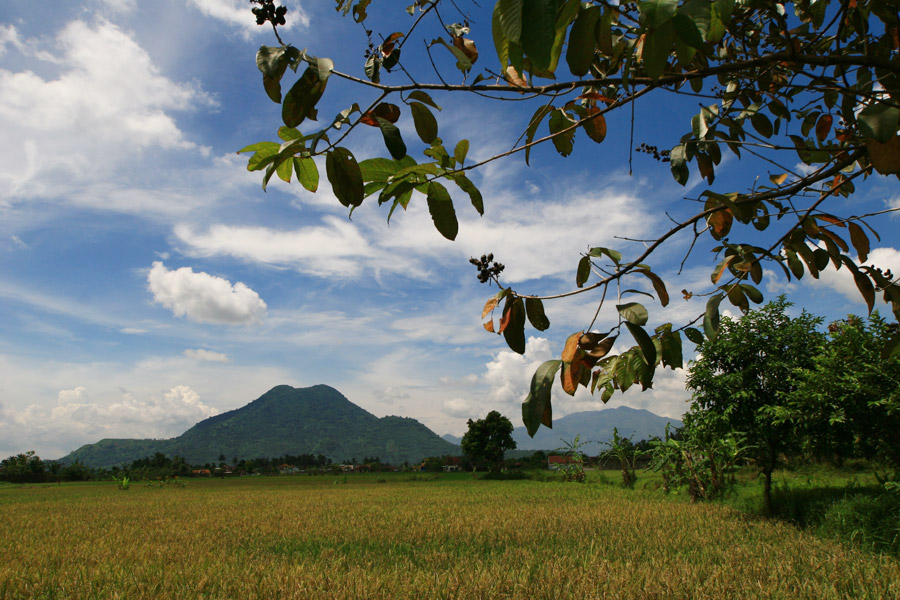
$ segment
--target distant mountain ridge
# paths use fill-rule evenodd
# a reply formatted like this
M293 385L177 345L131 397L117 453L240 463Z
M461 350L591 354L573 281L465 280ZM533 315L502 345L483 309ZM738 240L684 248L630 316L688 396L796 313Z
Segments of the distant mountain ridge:
M524 427L516 427L512 435L517 444L517 451L525 450L529 451L540 450L551 451L562 448L565 442L571 443L577 435L585 446L581 450L590 455L596 455L602 451L604 442L612 439L614 427L618 430L619 436L630 437L636 442L656 436L662 437L667 423L671 423L672 428L680 427L682 422L676 419L660 416L650 411L622 406L603 410L573 413L554 420L552 429L541 427L532 439ZM460 444L461 438L446 433L442 438L449 443Z
M64 464L78 461L90 467L109 467L161 452L169 456L183 456L189 464L217 463L223 454L228 462L235 458L275 457L287 454L321 454L336 462L352 458L379 457L382 461L395 464L420 462L424 457L460 453L459 447L447 442L415 419L393 416L379 418L351 402L334 388L323 384L302 389L280 384L243 407L205 419L175 438L160 440L106 439L82 447L60 459Z

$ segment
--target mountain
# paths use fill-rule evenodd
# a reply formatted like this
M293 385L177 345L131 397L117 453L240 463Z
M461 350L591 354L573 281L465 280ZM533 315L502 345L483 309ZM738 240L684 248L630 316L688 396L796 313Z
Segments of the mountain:
M183 456L189 464L219 463L219 456L224 455L227 461L237 458L275 457L287 454L321 454L336 462L354 458L377 457L388 463L418 462L425 457L460 453L459 447L445 441L415 419L392 416L379 418L352 403L338 391L324 384L299 389L281 384L245 406L201 421L176 438L162 440L142 440L108 439L81 447L59 460L64 463L79 461L89 467L109 467L160 452L170 456Z
M604 449L602 443L613 438L613 428L617 428L620 436L629 437L635 442L655 436L663 436L666 424L670 422L672 428L682 426L681 421L661 416L646 410L621 406L615 408L575 413L554 420L552 429L540 427L534 438L529 437L524 427L516 427L513 432L513 438L517 444L517 450L555 450L565 446L564 442L572 443L576 435L580 436L580 442L586 444L581 450L588 455L597 455Z

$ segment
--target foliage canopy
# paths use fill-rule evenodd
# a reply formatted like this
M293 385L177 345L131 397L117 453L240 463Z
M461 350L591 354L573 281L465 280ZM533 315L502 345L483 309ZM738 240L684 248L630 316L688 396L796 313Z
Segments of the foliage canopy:
M867 262L875 232L867 222L877 213L855 214L838 200L852 195L861 179L900 175L900 21L897 0L648 0L630 4L607 0L496 0L489 21L495 59L479 61L478 41L489 32L445 20L460 4L441 0L415 0L403 10L378 6L378 21L396 24L376 34L369 27L370 0L336 0L336 11L364 25L367 48L359 77L333 61L283 43L276 29L285 12L270 8L273 0L258 0L257 22L271 22L280 46L260 48L257 59L267 97L283 106L279 140L247 145L249 171L262 171L264 189L274 175L315 192L321 183L315 156L324 156L326 178L337 199L351 212L368 198L388 207L388 216L423 195L437 231L450 240L459 232L455 198L466 197L478 213L483 213L485 199L469 175L487 163L518 153L529 163L534 146L549 143L562 157L574 153L576 138L599 144L606 138L607 118L635 119L634 103L644 96L663 102L675 95L696 97L702 105L684 116L684 133L664 150L643 143L640 149L669 164L673 179L684 186L693 170L708 186L689 200L696 208L635 251L596 246L577 259L574 289L542 297L501 285L497 264L478 264L479 272L501 288L484 306L485 329L503 335L510 349L524 353L526 322L541 332L550 326L542 301L589 292L599 294L598 312L614 294L618 325L606 332L592 331L596 319L570 335L559 357L538 367L522 413L529 433L552 422L550 390L558 374L563 390L572 395L580 385L600 394L602 401L635 385L650 388L657 367L683 367L682 334L694 343L715 342L719 329L719 305L726 300L744 312L764 300L759 287L768 263L789 280L831 269L848 269L871 312L879 295L900 318L900 286L892 273ZM683 293L707 298L705 310L690 322L651 326L648 309L617 288L621 280L645 282L663 307L670 301L667 283L647 263L678 235L713 238L717 243L709 287ZM475 95L500 101L517 100L538 106L510 150L476 162L469 158L469 140L446 141L439 136L437 93L448 102L464 102ZM400 56L426 18L445 34L423 42L432 65L438 52L450 52L460 73L419 73ZM728 153L736 158L767 161L769 170L744 189L713 189L717 171ZM318 121L318 108L333 77L356 83L360 100L335 110L334 119ZM366 125L380 129L388 156L357 158L350 148L353 134ZM412 157L396 123L408 115L425 149L421 163ZM634 344L620 354L610 354L614 341L624 332ZM301 74L284 93L281 85L288 68ZM900 334L885 340L885 353L900 350Z
M464 454L476 462L486 462L490 464L493 471L501 471L506 450L516 449L516 442L512 439L513 426L510 420L496 411L490 411L484 419L468 420L468 429L461 441L461 446Z

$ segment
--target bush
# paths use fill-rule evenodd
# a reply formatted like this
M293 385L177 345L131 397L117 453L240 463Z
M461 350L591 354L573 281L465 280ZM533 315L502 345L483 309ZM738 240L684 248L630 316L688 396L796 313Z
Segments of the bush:
M895 494L880 493L876 495L859 493L850 495L832 505L825 510L818 528L823 535L840 539L871 551L888 553L900 557L900 497Z

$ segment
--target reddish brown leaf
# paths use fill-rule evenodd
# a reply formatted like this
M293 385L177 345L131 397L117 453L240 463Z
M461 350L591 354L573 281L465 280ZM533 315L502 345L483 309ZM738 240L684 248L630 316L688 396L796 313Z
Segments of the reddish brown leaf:
M730 209L723 209L713 213L706 219L713 236L716 240L720 239L726 235L730 231L733 221L733 216Z
M713 164L709 156L705 154L697 154L696 159L701 176L706 179L709 184L713 183L715 176Z
M510 302L508 301L504 307L504 311L499 323L498 333L502 333L510 323L513 316L513 312L512 308L515 302Z
M580 351L579 345L579 341L582 336L582 332L577 332L568 336L561 356L562 362L573 362Z
M527 87L528 85L526 81L522 77L516 70L514 66L509 65L504 72L504 76L508 83L515 87Z
M499 300L497 297L493 297L486 302L483 309L482 316L483 319L491 312L495 309L499 302Z
M583 94L579 95L576 99L588 99L594 101L600 101L604 102L608 105L615 103L617 99L607 97L603 95L596 92L590 92Z
M491 320L484 323L483 325L485 330L489 332L494 333L494 322L492 318Z
M604 116L600 112L598 108L592 106L587 109L587 116L583 121L583 127L588 136L597 143L601 143L605 139L607 132L607 124Z
M581 380L583 365L580 360L572 363L563 362L562 366L561 383L564 391L568 394L574 396L577 387Z
M787 179L788 175L787 172L779 175L770 175L769 179L774 185L780 186Z
M460 37L453 37L452 42L455 47L464 53L469 60L474 64L478 58L478 52L476 48L475 43L471 40Z
M361 123L375 127L379 127L378 118L383 119L391 123L396 123L400 116L400 108L396 105L388 103L380 103L373 109L363 115L360 119Z
M854 222L849 222L848 226L851 242L857 252L860 262L863 263L867 261L869 250L870 252L870 242L868 237L860 226Z
M842 227L846 226L843 220L828 214L821 214L816 216L817 219L822 220L834 225Z
M815 127L816 135L820 142L826 139L831 130L833 119L832 115L828 114L823 114L818 120Z
M887 142L883 144L871 139L866 139L866 145L872 165L877 172L883 174L889 174L900 173L900 136L896 135Z
M686 301L691 299L693 295L693 293L688 291L685 289L682 290L683 297Z

